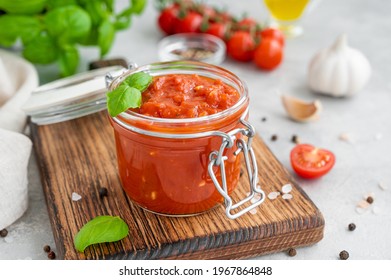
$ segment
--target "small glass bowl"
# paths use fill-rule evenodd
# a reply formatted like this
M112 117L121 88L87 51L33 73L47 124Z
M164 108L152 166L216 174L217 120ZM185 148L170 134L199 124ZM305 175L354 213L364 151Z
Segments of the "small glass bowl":
M182 33L165 37L158 43L159 59L162 61L189 60L198 61L217 65L222 63L226 56L226 46L224 41L217 37L209 34L189 33Z

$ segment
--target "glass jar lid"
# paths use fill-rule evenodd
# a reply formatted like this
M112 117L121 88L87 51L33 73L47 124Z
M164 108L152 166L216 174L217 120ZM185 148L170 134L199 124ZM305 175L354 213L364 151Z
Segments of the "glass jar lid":
M21 109L31 118L31 121L39 125L51 124L73 119L101 111L106 109L106 93L107 91L105 77L107 73L115 73L119 75L128 69L121 66L110 66L82 73L50 82L39 87L32 92L30 97Z

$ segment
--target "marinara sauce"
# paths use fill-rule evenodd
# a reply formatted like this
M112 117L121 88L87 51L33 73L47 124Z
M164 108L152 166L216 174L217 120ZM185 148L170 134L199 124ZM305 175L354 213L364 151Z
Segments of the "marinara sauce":
M218 151L222 143L222 138L213 132L228 132L241 126L239 119L247 115L248 101L247 89L236 76L226 70L216 67L201 65L193 68L193 73L172 67L166 68L159 64L158 69L146 68L154 77L152 83L142 96L142 105L139 109L127 111L110 120L114 128L119 172L123 188L132 201L146 210L165 215L190 215L200 213L210 209L222 202L223 198L216 188L208 173L208 167L211 152ZM241 166L241 156L233 154L238 147L234 146L224 150L227 192L231 193L238 183ZM221 184L220 168L216 167L212 170ZM121 79L112 83L111 88L120 83ZM207 68L212 67L212 72Z

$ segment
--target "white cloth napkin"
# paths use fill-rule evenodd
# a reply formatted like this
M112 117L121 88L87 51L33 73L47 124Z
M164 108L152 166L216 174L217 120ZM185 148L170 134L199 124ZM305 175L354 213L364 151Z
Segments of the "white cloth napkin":
M27 100L33 90L38 86L39 82L37 73L33 65L21 58L9 52L0 49L0 230L7 227L13 223L24 214L28 206L28 191L27 168L32 146L31 140L23 134L26 123L26 115L20 108Z

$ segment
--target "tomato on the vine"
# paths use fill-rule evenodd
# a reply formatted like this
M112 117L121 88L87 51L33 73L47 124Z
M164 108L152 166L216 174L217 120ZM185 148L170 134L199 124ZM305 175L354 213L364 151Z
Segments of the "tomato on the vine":
M249 61L253 59L254 51L256 45L254 40L250 33L245 31L235 31L230 38L227 43L227 51L228 53L233 59L244 62Z
M290 154L290 159L293 170L300 176L304 178L311 179L318 178L326 174L331 170L335 163L335 155L330 151L323 149L318 148L308 144L297 144L292 150Z
M162 10L158 18L158 24L161 30L167 34L168 35L174 34L175 32L175 28L179 11L178 7L174 5L172 5Z
M261 39L264 38L271 38L277 40L283 47L285 44L285 37L283 33L279 29L273 28L264 28L260 33Z
M236 22L236 27L238 30L249 31L257 28L258 24L256 20L252 18L247 17L245 18L244 18L237 23Z
M256 65L260 68L264 70L272 70L278 66L281 62L283 58L283 48L277 40L269 38L263 38L260 43L257 47L254 52L254 61Z
M189 11L183 18L179 17L176 23L175 29L175 33L192 33L199 32L200 30L201 25L203 21L203 17L199 14L195 12Z
M213 35L220 38L221 39L225 40L227 34L228 28L227 24L223 23L215 22L211 22L213 23L209 23L205 31L204 31L205 33Z

